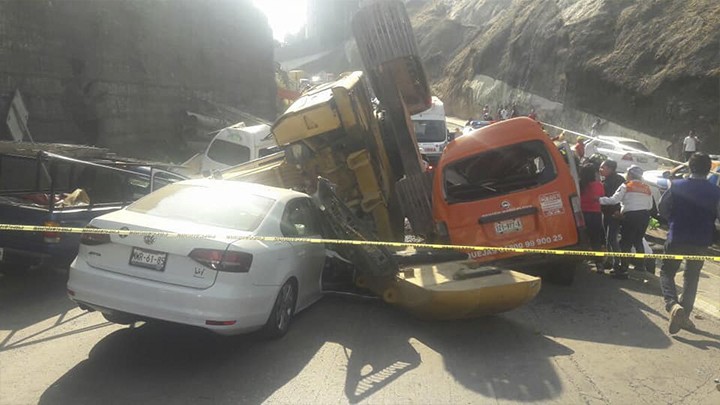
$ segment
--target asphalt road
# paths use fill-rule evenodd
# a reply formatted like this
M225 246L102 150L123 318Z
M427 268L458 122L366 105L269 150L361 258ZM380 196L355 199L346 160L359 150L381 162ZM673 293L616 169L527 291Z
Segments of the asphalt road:
M506 314L468 321L438 322L419 321L377 300L330 295L297 317L288 335L278 341L264 341L254 336L225 338L197 329L167 324L145 324L132 328L108 324L99 314L80 311L65 296L64 277L56 273L0 278L0 404L118 404L371 403L457 404L466 403L583 403L656 404L669 403L720 404L720 390L714 380L720 378L720 321L699 311L694 321L701 331L694 333L682 331L673 338L666 333L667 317L663 310L656 277L635 273L625 282L582 270L572 288L544 285L538 297L526 306Z

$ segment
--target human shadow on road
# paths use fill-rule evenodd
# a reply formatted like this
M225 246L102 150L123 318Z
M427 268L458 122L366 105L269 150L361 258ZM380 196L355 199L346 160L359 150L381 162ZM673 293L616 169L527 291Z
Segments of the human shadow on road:
M715 334L704 330L696 329L697 330L688 331L687 334L694 336L700 336L705 337L712 340L703 340L691 339L687 337L683 336L673 336L673 339L680 342L697 348L703 350L708 350L711 348L720 349L720 335Z
M667 319L662 308L662 299L659 295L659 285L645 282L642 276L632 272L630 280L617 280L608 276L584 270L578 273L572 287L563 287L544 283L541 291L536 300L522 310L528 309L535 315L527 321L534 323L543 334L555 337L631 347L654 348L665 348L671 346L671 341L664 329L659 326L650 317ZM635 296L647 296L647 299L639 299Z
M457 383L488 398L515 401L534 401L552 399L564 390L551 357L573 354L571 350L513 319L500 316L459 322L425 322L410 318L407 314L376 302L330 296L297 317L289 333L281 340L265 341L255 336L227 338L194 328L159 323L118 330L100 340L92 349L87 360L78 364L48 388L41 397L40 404L157 403L259 403L266 400L305 370L297 392L280 392L281 399L297 402L359 402L377 395L390 386L409 382L398 380L421 365L423 360L416 346L425 345L441 357L443 366ZM343 355L331 358L332 362L315 358L320 350L342 350ZM325 383L326 375L335 377L345 368L344 387ZM419 373L428 385L439 384L425 373ZM418 400L411 389L407 389L407 398Z

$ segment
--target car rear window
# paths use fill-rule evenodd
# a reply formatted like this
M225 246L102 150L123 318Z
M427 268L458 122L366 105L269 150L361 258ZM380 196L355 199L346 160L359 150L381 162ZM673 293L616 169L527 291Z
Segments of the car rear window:
M208 157L217 162L232 166L244 163L250 160L251 151L248 147L234 143L219 139L216 139L211 145L208 151Z
M635 141L620 141L619 143L624 146L626 146L640 151L649 152L649 149L643 144L639 142Z
M267 197L255 195L241 188L231 189L223 187L217 188L196 185L180 184L172 184L156 191L128 206L128 210L158 217L185 220L201 224L229 228L244 231L251 231L257 228L265 217L276 200Z
M522 190L536 187L549 182L557 177L557 171L548 151L542 141L529 141L488 151L451 163L444 168L443 175L446 200L450 203L465 202L489 198Z

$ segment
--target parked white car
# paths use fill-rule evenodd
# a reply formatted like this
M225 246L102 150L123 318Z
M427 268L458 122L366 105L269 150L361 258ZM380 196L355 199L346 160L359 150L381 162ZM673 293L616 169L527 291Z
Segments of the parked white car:
M137 320L156 319L207 328L220 334L236 334L262 329L270 336L276 337L285 334L294 314L321 298L321 276L325 259L325 246L320 244L228 239L226 235L257 236L320 237L319 213L309 196L289 190L242 182L202 179L184 181L169 185L135 202L123 210L95 218L89 226L104 229L188 233L215 237L179 238L150 235L83 234L78 256L72 264L67 286L69 297L83 308L98 310L111 322L128 324Z
M648 148L642 143L634 139L610 136L599 136L592 139L586 139L585 144L585 157L589 157L596 153L602 154L617 162L617 171L624 174L631 165L639 166L645 170L653 170L658 168L658 159L652 156Z
M643 173L643 181L649 185L656 204L659 203L660 198L665 191L669 188L672 180L681 179L689 175L689 167L686 163L669 170L651 170ZM712 163L710 172L708 175L708 181L720 187L720 160L713 160Z

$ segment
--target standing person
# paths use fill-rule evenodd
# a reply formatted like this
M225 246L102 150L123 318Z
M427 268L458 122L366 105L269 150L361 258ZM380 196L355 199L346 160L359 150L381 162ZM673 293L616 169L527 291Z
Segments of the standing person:
M578 159L582 161L586 153L585 144L584 140L580 137L577 137L576 144L575 144L573 149Z
M538 119L537 113L536 112L534 108L533 107L528 115L528 117L532 119L537 121Z
M507 109L504 107L503 106L500 112L501 118L503 120L505 120L509 118L509 114Z
M593 164L586 164L581 167L580 172L581 207L586 225L586 231L591 247L592 251L601 251L604 244L604 240L601 207L599 199L604 196L605 192L603 185L599 180L597 166ZM602 258L596 258L595 263L597 272L604 272Z
M697 151L699 140L695 134L694 131L690 130L687 137L683 141L683 152L685 161L689 161L690 157Z
M601 120L598 118L591 126L590 136L592 137L596 137L598 134L599 127L601 126Z
M503 115L504 107L501 105L499 105L496 116L499 121L503 119Z
M512 104L512 107L509 114L510 118L514 118L519 116L519 115L516 104Z
M611 252L620 252L620 248L618 240L620 225L620 203L613 205L602 205L601 208L603 215L603 224L607 250ZM616 172L617 168L617 162L611 159L607 159L600 164L599 172L603 179L604 192L606 197L611 197L626 180ZM609 257L606 263L606 268L620 268L620 258L616 257Z
M665 247L665 254L704 255L713 241L715 219L720 218L720 188L707 181L707 176L711 167L711 160L707 154L695 153L690 157L688 165L691 173L689 178L673 181L670 188L662 196L658 207L660 215L669 221L669 230ZM699 281L699 275L704 263L699 260L687 260L683 277L683 292L678 299L674 278L681 263L681 260L663 260L660 276L661 286L666 309L670 314L669 331L672 335L682 329L695 329L689 316L693 308Z
M633 246L639 252L644 252L643 240L649 221L652 204L652 196L649 186L642 182L643 169L634 165L627 170L627 182L621 185L611 197L600 197L600 205L615 205L620 203L622 216L620 233L621 239L619 245L622 252L630 253ZM613 269L611 273L613 277L621 279L628 279L629 258L622 257L620 261L620 266Z

